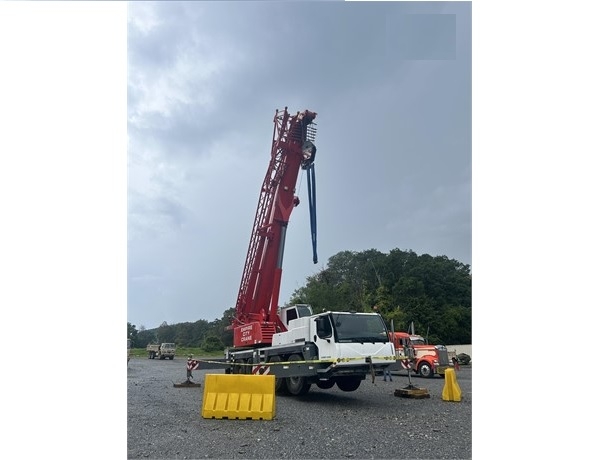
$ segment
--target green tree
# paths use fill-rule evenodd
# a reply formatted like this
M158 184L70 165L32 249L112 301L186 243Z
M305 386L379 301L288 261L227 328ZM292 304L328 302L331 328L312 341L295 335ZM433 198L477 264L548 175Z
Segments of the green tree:
M470 266L444 256L418 255L410 250L406 251L395 248L387 254L371 249L362 252L342 251L330 258L326 266L314 275L307 277L305 285L295 290L287 304L303 303L312 305L314 313L325 311L373 311L375 305L389 327L393 323L395 331L407 331L412 321L417 333L428 337L430 343L462 344L471 343L471 271ZM233 332L229 327L235 314L235 308L225 309L222 317L210 322L201 319L193 323L181 323L169 326L165 321L156 329L135 331L135 326L128 323L128 334L133 330L136 335L136 347L144 347L151 342L174 342L180 346L216 347L220 350L233 344Z
M190 347L195 347L197 343L194 336L194 324L189 322L185 322L174 325L175 331L175 342L177 346Z
M159 327L157 331L157 337L159 343L175 343L176 333L175 327L168 325L165 320Z
M143 330L138 333L137 342L135 348L146 348L148 344L153 343L158 343L158 339L156 335L156 330Z
M343 251L331 257L323 270L307 279L306 285L293 292L289 303L307 303L313 306L313 311L340 310L372 311L374 304L388 325L393 321L395 330L407 330L410 323L414 322L416 332L438 343L471 343L471 275L469 266L443 256L418 255L414 252L394 249L387 254L372 249L362 252Z
M202 344L202 349L207 352L223 351L225 347L223 343L220 338L214 335L208 335L204 340Z
M131 347L133 348L137 347L137 340L138 332L135 325L131 324L132 323L127 322L127 338L132 340L131 341Z

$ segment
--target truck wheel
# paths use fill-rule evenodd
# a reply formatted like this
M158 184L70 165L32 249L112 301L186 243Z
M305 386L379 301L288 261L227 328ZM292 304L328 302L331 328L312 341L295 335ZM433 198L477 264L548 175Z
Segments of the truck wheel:
M429 378L433 377L433 372L432 368L429 363L425 362L424 362L420 364L418 368L418 372L420 376L425 378Z
M316 382L317 387L321 389L328 389L332 388L335 384L336 383L335 380L331 379L327 380L320 380Z
M174 359L174 356L170 356L169 359L172 360Z
M286 380L286 386L289 393L294 396L300 396L306 394L310 390L311 384L306 381L308 380L304 377L287 377ZM302 356L295 354L289 357L289 361L302 361Z
M287 387L286 385L285 378L277 378L276 376L275 381L275 392L281 394L289 394L287 391ZM278 356L273 356L269 358L269 362L274 363L281 362L281 358Z
M361 379L356 377L342 377L337 379L337 385L340 390L347 392L356 391L354 390L358 389L361 383Z
M235 374L243 374L243 366L239 365L240 361L236 361L233 366L232 373Z
M164 354L163 356L162 354L159 358L160 360L164 360L165 358Z

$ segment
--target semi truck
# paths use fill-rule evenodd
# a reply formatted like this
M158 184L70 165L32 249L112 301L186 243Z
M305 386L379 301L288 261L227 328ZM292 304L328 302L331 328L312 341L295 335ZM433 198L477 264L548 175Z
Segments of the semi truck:
M379 313L350 311L324 311L314 315L311 305L305 304L278 306L286 235L291 212L301 203L296 193L296 184L300 171L306 171L313 254L313 262L317 264L316 237L316 194L314 166L315 155L316 113L308 110L291 114L286 108L275 112L270 161L262 184L233 317L228 329L233 330L233 346L225 351L226 373L241 374L275 374L275 388L277 393L295 396L307 393L313 384L322 389L328 389L336 386L343 391L355 391L366 377L381 371L395 362L396 354L385 322Z
M423 377L430 378L436 375L445 376L445 370L451 367L448 351L444 345L429 345L422 336L405 332L390 333L397 355L403 354L407 357L410 371ZM398 368L394 366L394 371Z

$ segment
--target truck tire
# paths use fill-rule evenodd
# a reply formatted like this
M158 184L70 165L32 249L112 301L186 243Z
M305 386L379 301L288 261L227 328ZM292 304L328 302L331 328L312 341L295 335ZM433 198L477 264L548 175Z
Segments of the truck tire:
M360 385L362 380L358 377L341 377L337 379L337 385L339 389L345 392L350 392L354 391L358 389Z
M285 378L277 378L276 376L275 381L275 393L281 394L284 395L288 394ZM282 361L281 357L277 356L273 356L269 358L269 362L273 363L277 363Z
M172 360L174 359L174 356L170 356L169 359Z
M427 362L422 362L418 367L418 373L421 377L428 378L432 378L434 374L431 365Z
M311 384L307 381L306 377L289 377L285 379L287 389L290 395L295 396L300 396L306 394L310 390ZM289 357L289 361L302 361L302 356L295 354Z
M234 374L243 374L244 372L244 366L243 366L239 363L243 363L243 361L234 361L232 372Z
M327 380L320 380L316 382L317 387L321 389L329 389L333 387L336 383L335 380L331 379Z

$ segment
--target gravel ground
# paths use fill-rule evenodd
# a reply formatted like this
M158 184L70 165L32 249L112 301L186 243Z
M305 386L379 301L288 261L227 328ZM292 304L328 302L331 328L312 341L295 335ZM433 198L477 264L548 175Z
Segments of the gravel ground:
M472 375L470 367L462 367L456 374L462 397L460 402L443 401L444 378L425 379L411 376L412 385L429 390L430 399L410 399L394 396L394 390L406 387L410 383L405 372L395 374L393 382L385 382L378 375L374 383L369 376L355 392L342 392L335 386L329 390L322 390L313 385L307 395L300 397L276 396L274 420L203 419L201 415L205 373L224 373L216 369L193 371L194 382L203 383L199 388L175 388L174 384L186 381L186 358L177 357L172 361L151 360L144 358L132 358L128 364L127 402L128 406L127 441L128 459L197 459L212 458L235 459L470 459L472 455Z

